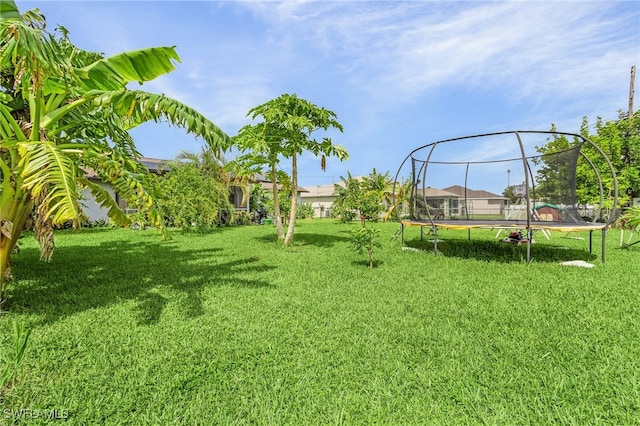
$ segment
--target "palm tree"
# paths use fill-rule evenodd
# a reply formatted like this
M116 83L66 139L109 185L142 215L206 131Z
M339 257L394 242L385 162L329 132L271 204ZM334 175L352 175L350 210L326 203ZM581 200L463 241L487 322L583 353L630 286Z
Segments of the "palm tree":
M634 233L640 230L640 205L627 208L622 216L618 219L618 223L619 223L622 229L627 228L631 229L631 233L628 240L626 244L623 243L623 235L624 231L622 231L620 245L625 248L640 243L640 240L630 243Z
M108 193L87 178L87 171L92 170L104 181L112 184L121 196L149 213L150 221L162 228L162 217L148 188L148 172L138 159L139 155L128 130L144 122L165 120L205 140L215 151L230 146L230 138L214 124L195 110L177 101L164 96L127 88L128 83L149 81L174 69L179 57L173 47L158 47L126 52L106 58L99 54L80 50L70 42L66 31L63 27L55 34L47 33L45 18L37 8L21 14L12 0L0 0L0 173L2 178L0 200L0 299L4 292L7 280L11 278L10 256L30 214L34 213L36 235L40 244L42 257L47 260L53 252L52 224L71 221L77 224L82 213L78 201L81 188L88 188L114 221L125 225L128 220Z
M384 217L385 222L391 213L388 212L393 210L393 183L388 171L385 174L379 173L374 167L369 176L363 177L364 189L375 194L381 204L385 204L388 210Z
M176 157L176 161L181 162L188 162L194 164L205 174L213 177L221 181L224 181L224 169L226 162L224 156L224 152L221 150L214 150L209 147L203 147L199 153L196 153L182 150Z

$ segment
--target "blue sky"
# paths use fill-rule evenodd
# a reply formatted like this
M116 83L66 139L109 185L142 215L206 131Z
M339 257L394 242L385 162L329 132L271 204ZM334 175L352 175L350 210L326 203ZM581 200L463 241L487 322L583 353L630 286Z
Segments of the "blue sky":
M560 131L578 132L582 117L616 119L619 110L627 110L631 65L640 65L640 3L636 1L527 1L505 2L469 1L308 1L288 2L260 1L16 1L21 11L36 7L45 13L51 31L59 24L69 29L71 40L81 48L111 54L150 46L175 45L182 60L175 72L143 85L143 89L171 96L199 110L231 136L248 123L247 110L285 93L292 93L335 112L345 131L321 134L346 147L352 157L346 163L331 158L324 173L317 158L306 154L300 161L300 184L307 186L336 182L349 171L354 175L366 175L374 168L394 174L404 157L416 147L435 140L479 133L519 129L548 130L553 122ZM199 151L203 142L165 124L150 123L132 132L141 153L149 157L172 158L181 150ZM506 166L493 179L479 180L469 187L501 192L507 184ZM469 147L467 154L482 155L503 151L500 143ZM511 184L520 178L511 172Z

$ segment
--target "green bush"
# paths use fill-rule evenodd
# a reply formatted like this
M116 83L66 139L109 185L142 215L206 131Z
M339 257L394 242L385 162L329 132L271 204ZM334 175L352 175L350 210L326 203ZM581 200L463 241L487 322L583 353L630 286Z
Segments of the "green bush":
M331 209L331 217L338 219L342 222L345 223L351 222L356 216L357 212L337 203L334 203Z
M202 169L195 164L189 163L173 164L171 171L160 179L161 197L157 200L165 215L165 221L168 226L180 227L185 231L195 228L200 231L220 224L222 211L235 211L228 201L229 193L227 186L209 174L205 174Z
M252 213L245 211L240 211L235 213L235 223L238 225L247 225L252 223L253 221L253 213Z
M301 219L309 219L314 217L314 210L311 204L312 203L303 203L299 204L297 209L296 218Z

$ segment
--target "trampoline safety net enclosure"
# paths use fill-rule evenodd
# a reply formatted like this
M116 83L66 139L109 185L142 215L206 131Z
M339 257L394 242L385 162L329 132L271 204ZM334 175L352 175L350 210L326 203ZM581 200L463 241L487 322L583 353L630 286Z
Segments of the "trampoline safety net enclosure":
M530 247L534 231L589 231L589 248L591 252L593 231L601 231L602 244L601 259L605 260L605 232L616 216L617 194L617 181L614 169L604 152L589 139L578 134L553 131L509 131L466 136L432 142L412 150L402 162L395 176L395 195L401 176L412 182L407 217L401 221L404 241L404 226L427 226L434 233L434 250L437 251L438 228L458 229L486 228L511 231L522 230L527 246L527 262L530 262ZM595 202L585 205L579 204L577 193L585 190ZM513 193L509 198L502 195L505 187Z

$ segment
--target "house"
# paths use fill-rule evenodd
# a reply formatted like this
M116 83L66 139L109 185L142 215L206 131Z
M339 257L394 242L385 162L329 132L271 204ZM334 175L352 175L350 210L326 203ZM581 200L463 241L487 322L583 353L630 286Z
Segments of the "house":
M421 201L425 199L431 216L442 216L448 218L453 216L457 216L461 214L459 198L458 194L435 188L428 187L423 189L417 189L415 195L417 198L417 202L416 207L420 216L425 215L427 211L423 212L420 210L424 210L424 205Z
M255 175L254 179L255 183L261 184L262 189L272 195L273 187L273 183L264 176L260 175ZM299 204L304 201L302 195L309 191L305 188L298 185L296 195L296 202ZM278 184L278 190L282 189L282 185Z
M508 198L483 190L475 190L458 185L454 185L443 189L444 191L458 195L461 214L478 215L503 215L508 203ZM466 207L465 205L466 198Z
M103 221L109 221L108 209L102 207L98 204L88 188L86 188L81 191L81 198L80 202L83 212L87 217L88 221L92 222ZM120 201L118 195L112 185L101 181L93 171L87 171L87 177L96 183L106 191L118 204L120 207Z
M304 188L305 192L301 194L301 203L310 203L314 210L314 217L320 218L323 217L330 217L332 206L338 195L334 184L327 185L308 186ZM345 186L342 182L337 185Z
M99 221L109 221L108 209L104 208L98 204L88 188L84 188L81 193L82 194L81 203L84 213L87 217L88 221L92 222ZM126 200L120 197L111 184L101 181L93 170L86 170L86 177L101 186L116 202L120 208L126 213L130 213ZM152 173L162 175L169 171L169 167L166 160L144 157L142 157L138 160L149 169Z

